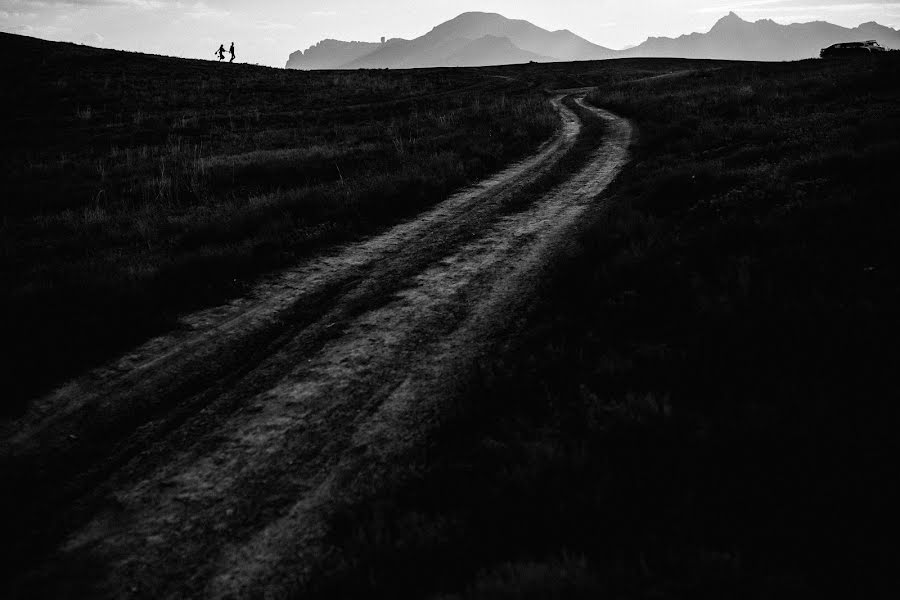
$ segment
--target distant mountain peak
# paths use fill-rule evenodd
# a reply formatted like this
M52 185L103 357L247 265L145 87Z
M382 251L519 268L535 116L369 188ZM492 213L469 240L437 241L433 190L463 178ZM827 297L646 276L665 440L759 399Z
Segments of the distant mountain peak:
M817 57L821 49L836 43L877 39L884 47L895 48L900 47L900 31L876 24L864 24L852 29L821 21L783 25L770 19L747 22L734 12L719 19L708 33L695 33L674 38L650 38L639 46L620 52L620 56L707 58L732 60L771 61L799 60Z
M473 11L461 13L461 14L447 21L436 26L432 29L439 29L444 28L451 29L458 26L467 26L473 23L488 22L500 22L513 21L500 14L496 13Z
M746 24L749 23L743 19L734 12L732 11L718 20L713 27L713 30Z
M424 35L412 40L401 40L371 47L355 46L334 46L336 55L349 56L349 60L341 62L341 56L337 56L333 62L316 56L322 52L317 49L309 56L310 52L293 54L289 66L296 68L320 68L338 63L345 69L368 68L410 68L452 66L475 66L537 62L595 60L614 57L615 51L594 44L567 30L549 31L524 20L510 19L497 13L481 12L466 12L436 26Z
M460 14L456 17L447 22L452 22L458 20L462 20L470 18L479 18L486 17L499 18L508 20L506 17L498 13L489 12L483 11L468 11Z

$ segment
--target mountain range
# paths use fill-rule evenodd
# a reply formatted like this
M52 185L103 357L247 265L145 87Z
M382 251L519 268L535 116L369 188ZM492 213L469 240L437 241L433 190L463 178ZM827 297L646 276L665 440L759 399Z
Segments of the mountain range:
M748 23L732 12L716 23L708 33L694 33L676 38L652 37L637 47L621 52L620 57L672 57L767 61L786 61L818 57L822 48L841 42L876 40L886 47L900 48L900 31L872 22L862 24L855 28L847 28L822 21L782 25L768 19Z
M796 60L818 56L820 49L838 42L876 40L886 47L900 49L900 31L873 22L865 23L855 28L846 28L822 21L783 25L767 19L754 22L745 21L733 12L722 18L706 33L694 33L676 38L652 37L639 45L625 50L615 50L595 44L567 30L549 31L523 20L513 20L495 13L467 12L438 26L423 36L410 40L396 38L380 42L324 40L306 50L291 53L286 67L297 69L413 68L428 67L479 66L533 62L560 62L628 57L672 57L770 61Z

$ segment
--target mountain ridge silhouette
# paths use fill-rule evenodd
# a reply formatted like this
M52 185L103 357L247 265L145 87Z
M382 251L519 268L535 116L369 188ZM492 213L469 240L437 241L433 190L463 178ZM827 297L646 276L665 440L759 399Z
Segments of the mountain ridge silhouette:
M799 60L818 56L819 50L834 43L875 39L885 47L900 48L900 31L872 21L848 28L821 21L783 25L771 20L745 21L733 11L719 19L707 33L694 32L677 37L650 37L639 45L623 50L614 50L594 43L567 30L549 31L524 20L510 19L496 13L467 12L434 27L428 33L411 40L396 38L383 43L324 40L306 50L291 53L286 68L313 69L399 68L480 66L534 62L561 62L632 57L671 57L771 61Z
M816 21L783 25L769 19L764 19L753 22L742 19L733 11L716 22L708 33L692 33L675 38L651 37L641 44L619 53L621 57L706 58L715 59L769 61L787 61L818 57L820 50L835 43L876 39L885 47L900 48L900 31L872 22L862 24L855 28L847 28L824 21Z

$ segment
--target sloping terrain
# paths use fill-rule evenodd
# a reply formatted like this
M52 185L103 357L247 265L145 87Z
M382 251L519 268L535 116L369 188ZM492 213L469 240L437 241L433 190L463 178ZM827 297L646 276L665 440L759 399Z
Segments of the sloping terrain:
M606 136L580 169L515 213L506 213L503 207L547 173L579 139L581 119L557 97L552 101L562 120L558 134L535 155L388 232L315 259L268 280L245 299L185 317L183 330L153 341L34 404L26 416L4 426L1 460L9 480L35 515L53 515L15 527L46 544L44 557L12 589L22 593L87 592L107 596L246 595L263 588L279 595L298 589L328 554L325 535L331 518L340 510L390 485L395 467L408 461L451 410L456 386L464 384L473 366L522 312L566 234L627 161L632 128L627 121L582 103L583 91L575 97L582 111L606 122ZM25 505L9 507L21 515Z
M303 260L326 247L376 233L447 198L453 191L482 179L530 153L552 134L557 120L542 91L522 82L473 70L447 72L309 73L126 53L0 34L0 50L17 59L0 64L0 123L5 134L0 138L0 202L4 208L0 249L0 345L11 358L0 368L4 416L20 412L30 399L176 325L178 315L242 295L259 275Z
M493 124L473 143L504 166L471 188L425 196L417 209L374 231L283 260L282 267L241 293L179 318L176 327L29 404L26 413L0 425L4 597L122 597L491 598L880 597L894 579L892 526L896 519L897 404L892 393L898 361L900 270L897 263L900 61L893 54L874 61L809 61L782 64L660 59L394 73L296 74L248 69L240 88L282 92L304 77L290 112L216 119L217 133L234 144L264 124L320 123L324 140L359 130L335 128L334 112L311 110L326 99L363 122L386 118L370 132L400 171L414 158L416 123L450 135L499 115L554 115L555 133L542 145L521 141L518 160L503 162ZM92 69L79 68L77 80L51 77L29 123L52 127L89 116L80 99L105 88ZM270 149L252 157L287 178L295 155ZM37 150L45 140L13 127L3 143ZM115 125L143 140L152 129L129 112ZM335 190L346 191L347 169L322 161ZM27 93L34 80L25 69L1 98ZM37 172L72 174L70 163L52 156ZM108 78L114 94L132 57L113 55L122 69ZM200 206L230 211L235 200L213 195ZM149 82L172 78L172 63L162 59ZM236 73L230 67L188 63L198 73ZM81 176L104 180L87 152ZM72 216L93 224L93 197ZM273 170L251 171L248 187L270 180ZM92 113L77 132L103 133ZM7 265L17 247L4 220ZM159 165L131 152L131 169ZM219 166L217 185L227 186L229 169ZM38 248L55 229L30 237ZM408 119L409 127L390 128L390 119ZM521 132L503 139L535 140ZM309 224L291 219L289 231Z
M900 498L895 481L900 409L893 392L900 355L900 236L900 206L895 199L900 173L900 55L877 61L806 61L799 63L733 63L690 61L621 61L588 65L531 65L516 70L563 73L598 87L586 100L632 118L639 129L629 164L596 204L603 209L570 236L570 249L554 264L520 333L479 365L455 419L441 430L402 488L347 510L331 535L339 553L311 598L434 597L474 600L505 598L702 598L893 597L896 568L892 548Z
M486 35L470 43L461 49L449 55L446 59L447 63L454 66L484 66L518 64L529 62L548 62L550 58L518 49L508 38L501 38L494 36Z
M485 35L477 38L455 37L438 41L422 38L408 42L396 41L386 45L377 51L346 64L342 68L352 69L381 68L405 69L435 67L473 67L495 65L520 64L533 61L548 62L552 59L522 49L513 44L509 38L490 35Z

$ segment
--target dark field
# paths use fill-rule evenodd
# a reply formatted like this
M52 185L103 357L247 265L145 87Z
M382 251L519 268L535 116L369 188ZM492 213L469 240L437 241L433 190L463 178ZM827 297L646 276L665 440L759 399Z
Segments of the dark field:
M0 66L3 162L0 183L2 202L2 345L8 359L0 383L6 392L0 411L15 414L30 397L176 323L178 314L240 294L257 275L308 256L328 245L350 240L412 215L533 150L555 127L555 114L532 84L514 82L475 70L392 72L309 73L126 54L0 34L0 50L17 58Z
M665 71L696 70L662 78L644 79L660 62L613 62L589 72L579 64L564 75L550 67L544 77L577 77L574 83L600 85L590 101L635 119L640 131L632 162L604 199L611 207L585 226L559 263L521 337L498 351L501 357L484 363L456 422L411 470L413 482L400 492L348 515L334 535L348 551L321 585L320 595L386 593L413 597L438 592L465 598L563 598L798 597L810 594L885 597L894 568L891 532L896 524L895 477L900 280L899 264L900 61L880 62L706 65L673 61Z
M895 572L896 470L896 373L900 358L900 241L900 59L772 64L647 59L459 70L305 73L127 55L63 46L65 58L32 41L2 36L0 43L25 55L4 69L3 108L3 331L6 412L19 411L27 398L173 324L179 313L239 294L258 275L408 217L536 148L557 124L544 90L596 86L588 101L634 120L638 133L631 160L566 247L556 250L554 268L534 304L467 383L450 420L411 463L390 466L401 486L342 513L328 531L333 548L303 597L587 598L881 597ZM581 164L606 131L600 121L586 122L582 139L536 189L547 189ZM508 211L527 206L533 195L526 193Z

